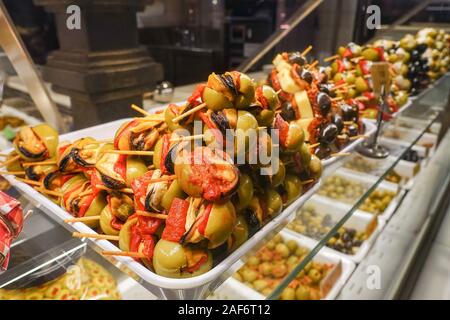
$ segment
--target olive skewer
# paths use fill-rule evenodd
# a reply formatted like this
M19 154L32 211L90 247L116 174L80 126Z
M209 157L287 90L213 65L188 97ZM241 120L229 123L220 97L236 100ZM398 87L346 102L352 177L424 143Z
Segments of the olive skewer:
M206 107L207 106L206 103L201 103L201 104L176 117L172 119L172 122L177 123L181 120L190 115Z
M301 53L301 57L302 55L303 57L311 51L313 47L314 46L310 45Z
M331 56L324 59L324 62L328 62L339 58L341 56L338 54Z
M132 103L131 108L134 110L146 116L151 116L151 114L145 110L141 108L134 104L133 105Z

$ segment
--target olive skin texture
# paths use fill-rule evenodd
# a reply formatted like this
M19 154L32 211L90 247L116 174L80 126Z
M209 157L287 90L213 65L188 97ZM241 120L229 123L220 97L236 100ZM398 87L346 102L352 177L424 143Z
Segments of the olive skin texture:
M209 251L204 251L208 256L208 260L200 266L200 268L192 273L182 270L187 267L187 251L191 251L196 250L200 251L202 249L196 249L173 242L162 239L160 239L157 243L154 250L153 265L155 272L159 275L171 278L187 278L196 276L208 272L212 267L213 262L212 255Z
M110 235L119 235L120 231L115 229L111 226L111 222L113 218L113 216L110 210L108 205L106 205L103 209L100 214L100 220L99 224L101 229L105 234Z
M206 226L204 236L209 240L208 247L210 249L216 248L222 244L228 239L232 232L236 222L236 212L234 207L232 203L229 201L223 204L214 203Z
M303 189L302 184L302 182L299 177L289 174L287 174L285 180L283 184L283 187L286 192L286 196L285 205L287 206L289 205L301 195Z
M277 215L282 211L283 205L282 198L280 194L276 191L273 189L269 189L265 191L264 198L267 208L267 212L270 217L273 217Z
M119 248L124 251L128 252L130 251L131 233L131 229L138 221L138 220L135 216L134 218L128 219L122 227L119 233Z
M249 205L254 193L254 187L253 182L250 176L244 173L240 173L239 187L238 188L235 197L236 210L240 211L244 209Z
M174 180L170 185L167 191L164 195L161 200L161 206L168 212L172 203L173 199L177 198L184 199L188 196L183 192L183 191L179 185L178 181Z

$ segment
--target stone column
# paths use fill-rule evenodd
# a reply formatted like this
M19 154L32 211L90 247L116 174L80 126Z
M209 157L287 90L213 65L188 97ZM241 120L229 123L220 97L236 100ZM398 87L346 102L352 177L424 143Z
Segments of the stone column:
M35 4L44 6L46 10L55 14L60 49L51 53L43 71L45 80L50 82L54 91L70 96L74 123L76 129L135 115L130 108L130 104L142 105L142 94L152 89L158 80L162 80L163 72L161 65L155 62L149 55L146 49L138 44L138 33L136 21L136 12L143 10L147 0L34 0ZM67 20L71 14L66 12L69 5L77 5L80 9L80 29L68 29Z

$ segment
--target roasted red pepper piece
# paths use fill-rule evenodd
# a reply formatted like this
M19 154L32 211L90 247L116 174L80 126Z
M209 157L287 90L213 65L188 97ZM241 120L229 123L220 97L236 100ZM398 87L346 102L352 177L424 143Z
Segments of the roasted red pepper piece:
M203 92L206 86L206 84L201 84L197 85L193 93L187 100L189 103L193 103L198 100L198 99L202 97Z
M205 209L204 213L203 220L198 227L198 230L201 235L204 235L205 233L205 231L209 218L212 208L213 204L211 202Z
M283 147L286 147L287 142L287 138L289 130L289 124L279 115L281 114L277 114L277 115L275 118L274 124L274 128L279 130L279 140Z
M131 129L135 127L140 123L139 120L133 120L127 124L117 136L114 141L114 145L115 149L119 149L119 142L122 136Z
M189 207L189 202L178 198L175 198L172 203L166 220L166 224L161 238L165 240L175 242L179 242L185 232L186 217Z
M114 171L120 175L125 181L126 179L126 172L127 168L126 167L127 159L127 155L121 155L123 154L119 155L117 162L114 165Z

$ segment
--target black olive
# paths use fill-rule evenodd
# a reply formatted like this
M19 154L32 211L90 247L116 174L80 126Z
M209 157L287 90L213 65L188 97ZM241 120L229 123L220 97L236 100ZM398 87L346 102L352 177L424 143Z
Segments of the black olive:
M46 150L42 151L41 153L35 154L32 153L28 151L28 150L21 146L18 147L20 153L21 153L26 157L34 159L38 159L45 155Z
M231 75L227 74L222 74L224 75L219 75L219 77L222 82L231 92L234 96L238 96L239 94L239 93L236 87L233 79Z
M288 59L289 63L293 64L297 64L300 66L302 66L306 64L307 63L306 59L302 56L300 52L296 51L297 52L292 52L288 54Z
M126 185L125 184L110 177L102 173L100 173L101 179L107 188L114 189L121 189L126 187Z
M325 84L326 83L328 82L328 75L325 68L323 67L319 67L319 72L321 75L321 83Z
M327 125L326 126L322 131L318 139L321 144L329 144L333 143L336 138L336 137L338 134L338 129L336 125L332 123L331 123Z
M252 210L247 208L245 211L245 215L248 225L250 233L252 234L259 230L262 225L257 216Z
M349 137L350 136L354 136L358 135L358 129L355 125L351 125L347 127Z
M311 72L305 69L302 69L300 76L301 78L309 84L311 84L313 80L313 76Z
M287 101L282 104L282 109L280 114L282 118L286 121L288 121L295 120L296 118L295 110L294 109L291 103L292 102Z
M415 49L421 54L425 52L427 48L427 45L423 43L422 44L418 44Z
M343 121L353 121L357 118L358 114L358 110L354 107L348 104L343 104L339 107L341 107Z
M31 166L25 169L25 173L28 179L35 181L39 181L40 177L34 170L34 168L35 167Z
M356 230L352 228L347 228L347 233L352 237L354 237L356 233Z
M344 126L344 124L342 118L338 113L334 113L332 118L332 122L335 124L338 129L338 132L341 132L343 130Z
M411 53L411 60L414 61L420 59L420 55L421 55L418 50L413 50Z
M329 157L332 152L329 146L322 144L316 148L314 152L315 155L320 159L324 159L328 157Z
M226 137L226 130L231 128L230 127L228 120L225 115L221 112L214 112L212 113L211 114L211 119L216 125L224 137L225 135Z
M317 102L319 106L321 112L323 116L326 116L329 112L331 109L331 99L326 93L320 92L317 96Z

